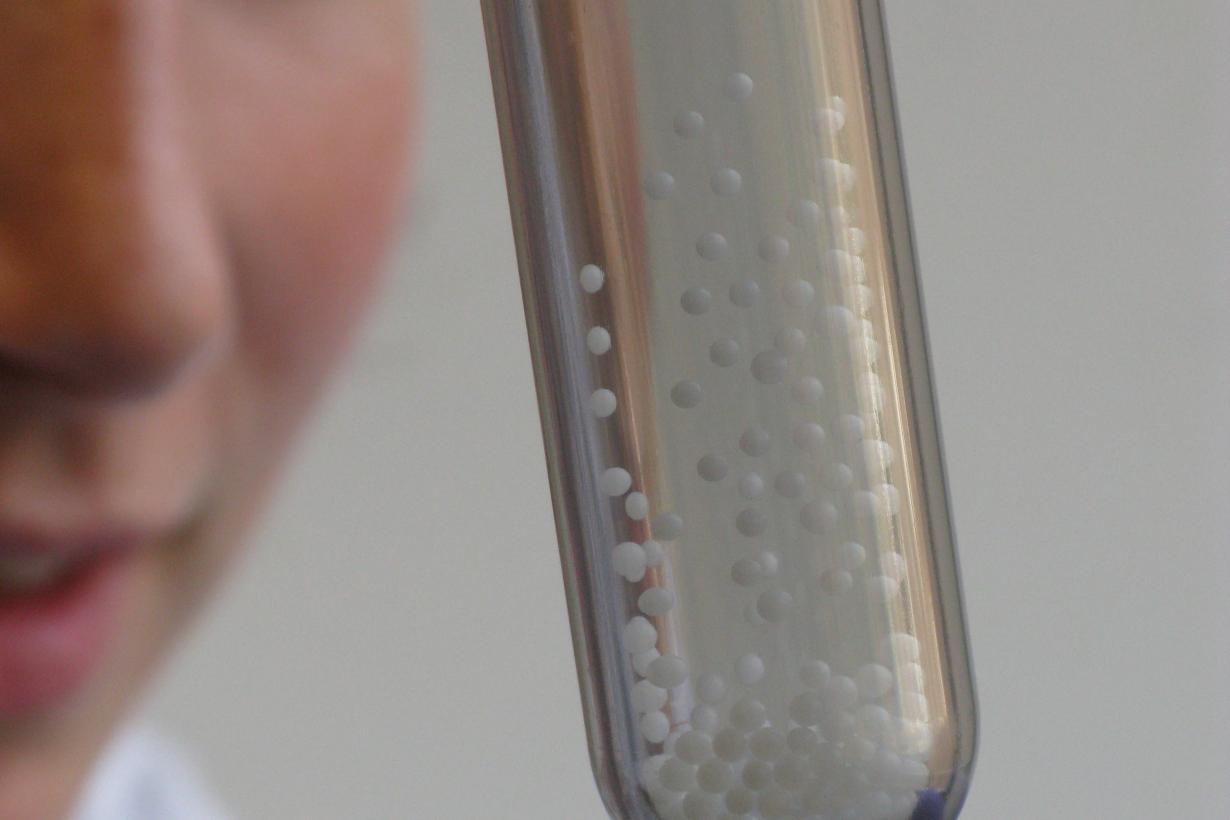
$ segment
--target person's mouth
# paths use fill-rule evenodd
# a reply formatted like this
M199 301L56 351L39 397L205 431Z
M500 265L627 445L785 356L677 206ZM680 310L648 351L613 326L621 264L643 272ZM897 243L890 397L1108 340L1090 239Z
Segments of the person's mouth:
M67 534L0 521L0 718L20 718L56 707L73 698L100 665L113 636L127 578L139 546L152 540L149 534L136 529L102 526Z

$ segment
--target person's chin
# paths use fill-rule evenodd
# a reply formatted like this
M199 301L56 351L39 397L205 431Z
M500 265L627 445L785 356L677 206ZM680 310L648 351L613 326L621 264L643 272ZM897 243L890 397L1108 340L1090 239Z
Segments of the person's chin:
M0 600L0 818L62 818L72 809L96 759L144 685L172 627L173 614L163 611L169 597L162 588L167 582L161 547L135 540L115 544L60 573L49 563L43 566L7 564Z
M0 716L10 721L24 721L64 709L82 693L114 651L123 608L132 601L133 587L144 557L153 549L150 538L128 533L98 531L52 540L11 529L7 533L0 523Z

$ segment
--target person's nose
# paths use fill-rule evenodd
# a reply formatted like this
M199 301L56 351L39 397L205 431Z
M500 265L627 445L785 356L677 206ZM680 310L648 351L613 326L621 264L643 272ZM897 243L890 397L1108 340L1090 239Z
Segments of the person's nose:
M230 321L226 276L206 187L195 159L177 55L174 4L134 0L49 0L5 9L5 30L0 33L0 298L0 389L30 388L74 396L129 398L161 390L222 343Z

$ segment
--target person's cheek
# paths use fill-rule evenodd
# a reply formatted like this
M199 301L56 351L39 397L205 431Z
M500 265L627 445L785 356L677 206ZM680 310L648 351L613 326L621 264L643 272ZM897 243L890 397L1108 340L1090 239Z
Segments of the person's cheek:
M313 388L336 357L369 296L400 213L415 110L414 49L411 4L385 0L360 0L372 8L357 9L353 3L257 4L244 10L217 12L211 24L223 28L210 53L200 54L198 130L221 240L234 273L242 352L263 375L293 393Z

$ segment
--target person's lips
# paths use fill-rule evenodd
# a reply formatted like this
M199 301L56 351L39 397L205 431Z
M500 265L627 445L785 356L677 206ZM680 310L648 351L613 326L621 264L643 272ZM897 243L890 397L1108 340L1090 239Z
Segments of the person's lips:
M84 532L52 534L49 530L7 525L0 520L0 717L20 717L56 706L70 699L88 680L101 661L112 638L128 572L138 546L151 540L151 535L135 529L100 526Z

